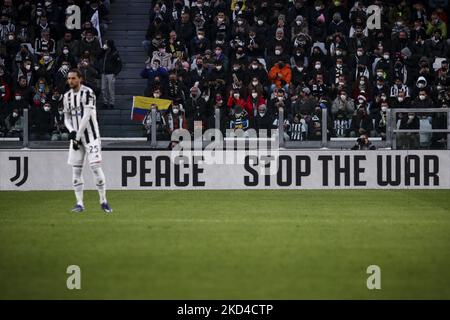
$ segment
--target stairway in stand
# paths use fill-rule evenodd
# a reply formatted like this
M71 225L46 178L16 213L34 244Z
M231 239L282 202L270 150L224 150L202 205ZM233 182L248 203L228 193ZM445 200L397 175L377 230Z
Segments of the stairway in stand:
M116 81L116 98L114 110L98 110L98 118L102 137L143 137L143 129L142 124L130 120L132 101L133 95L142 95L145 89L146 84L146 80L140 77L140 72L144 66L144 63L147 57L141 44L145 37L146 30L148 26L150 5L150 0L116 0L112 2L110 12L112 23L103 38L115 40L114 41L122 60L123 68ZM100 98L97 105L100 107L104 104Z

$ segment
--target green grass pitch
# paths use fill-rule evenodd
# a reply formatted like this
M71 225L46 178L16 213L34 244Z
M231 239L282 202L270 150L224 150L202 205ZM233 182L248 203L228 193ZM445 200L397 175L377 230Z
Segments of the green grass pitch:
M74 200L73 192L0 192L0 299L51 299L267 299L404 299L450 299L450 190L422 190L388 191L365 190L328 191L253 190L249 191L112 191L107 194L115 213L109 216L100 211L96 191L85 192L86 213L74 214L69 212ZM77 264L81 269L81 290L68 290L66 286L66 267ZM368 290L366 269L370 264L381 267L381 290Z

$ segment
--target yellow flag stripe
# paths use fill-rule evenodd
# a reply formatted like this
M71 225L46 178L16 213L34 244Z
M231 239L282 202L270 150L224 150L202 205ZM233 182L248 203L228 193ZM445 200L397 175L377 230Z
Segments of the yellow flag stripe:
M152 104L156 104L157 105L159 110L164 110L168 109L172 102L171 100L154 98L147 97L141 96L134 96L133 99L133 108L138 108L143 109L150 110Z

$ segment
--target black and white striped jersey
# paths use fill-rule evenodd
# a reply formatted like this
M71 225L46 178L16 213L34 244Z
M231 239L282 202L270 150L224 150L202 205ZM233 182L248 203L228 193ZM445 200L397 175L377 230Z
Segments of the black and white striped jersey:
M69 119L70 120L75 131L78 131L86 108L91 108L92 112L86 128L81 136L84 137L85 142L89 143L96 140L100 138L97 119L96 114L96 97L92 89L86 86L81 85L79 90L76 93L72 88L64 94L63 105L64 103L64 112L71 115Z

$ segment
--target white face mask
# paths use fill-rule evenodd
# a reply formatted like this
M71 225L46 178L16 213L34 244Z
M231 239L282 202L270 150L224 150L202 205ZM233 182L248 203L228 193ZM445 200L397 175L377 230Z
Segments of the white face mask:
M220 71L222 68L222 66L216 66L216 70Z
M16 96L15 97L16 100L21 100L22 98L22 96L18 95Z
M298 26L300 26L302 22L300 20L296 20L297 27Z
M336 66L338 69L342 68L342 64L336 64Z
M387 97L386 99L386 96L381 96L381 100L384 101L386 101Z
M12 114L13 117L18 117L18 113L14 112Z
M265 112L259 112L260 117L264 117L265 116Z
M321 66L320 64L316 64L315 67L316 70L318 70L322 67Z
M419 95L419 99L421 100L425 100L426 96L424 95Z
M258 20L257 22L259 26L260 24L260 26L264 24L264 21L263 20Z
M199 35L201 34L197 35L198 39L201 40L204 38L204 35Z
M379 89L383 88L383 85L379 84L377 84L377 88Z
M321 10L321 6L315 6L316 11L320 11Z
M389 59L389 55L383 55L383 58L387 60Z
M63 52L63 54L67 55L69 52L69 50L68 49L64 49Z
M342 100L346 100L347 96L343 94L340 95L340 96Z
M8 38L10 40L14 40L14 36L13 35L9 35Z
M46 112L50 111L50 107L44 107L44 111Z
M415 116L414 115L410 115L407 117L411 120L414 119Z
M386 112L387 108L388 107L381 107L381 111L384 112Z
M28 70L32 69L31 68L31 65L25 65L25 69Z
M377 76L379 77L383 77L383 72L377 72Z
M256 99L258 95L255 91L254 93L251 94L254 99Z
M258 65L256 64L252 64L251 68L252 66L252 69L256 70L258 67Z
M106 44L104 44L103 47L104 50L107 50L108 49L108 45Z
M237 99L240 97L240 94L238 93L234 93L233 96L236 100Z
M399 102L403 102L404 100L404 98L403 97L399 97L397 98Z
M282 54L281 53L281 50L275 50L275 54L278 55Z
M179 112L179 109L173 109L173 113L176 114L180 113Z
M363 52L359 51L357 51L357 56L362 56L363 54Z
M155 93L153 94L154 98L159 98L160 96L160 94L159 93Z

